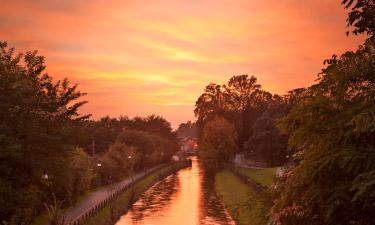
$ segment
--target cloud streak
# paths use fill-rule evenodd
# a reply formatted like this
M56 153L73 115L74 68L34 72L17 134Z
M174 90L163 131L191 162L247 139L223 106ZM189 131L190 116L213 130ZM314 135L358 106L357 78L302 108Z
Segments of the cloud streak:
M83 113L91 112L96 119L101 116L126 114L132 116L156 113L169 118L174 126L188 119L193 119L193 110L195 101L202 91L205 85L211 82L223 83L231 76L237 74L248 74L257 76L264 88L272 92L282 94L291 89L311 85L322 66L322 61L335 53L339 54L347 50L354 49L364 38L345 37L345 23L346 13L336 0L307 1L289 0L281 1L215 0L163 0L153 1L117 0L113 1L95 0L89 1L61 0L39 0L33 1L15 0L2 3L0 10L0 38L7 41L21 51L37 49L47 58L47 71L57 79L67 77L80 84L80 89L88 93L89 104L82 109Z

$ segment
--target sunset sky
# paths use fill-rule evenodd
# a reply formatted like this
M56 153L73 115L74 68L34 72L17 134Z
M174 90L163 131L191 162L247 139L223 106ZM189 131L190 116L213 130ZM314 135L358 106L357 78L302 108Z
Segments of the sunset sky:
M67 77L74 83L78 83L80 90L89 93L85 98L90 102L82 108L81 113L92 113L95 119L107 115L113 116L126 115L132 117L138 115L159 114L172 122L173 127L187 120L194 120L193 112L195 101L208 83L213 82L221 84L227 81L232 75L243 74L255 75L264 89L274 93L283 94L290 89L307 86L313 83L322 66L322 61L335 53L340 54L347 50L354 49L361 41L360 37L346 36L346 12L340 4L340 0L262 0L153 0L93 0L87 1L67 0L2 1L0 8L0 40L5 40L19 51L38 49L40 54L46 57L47 71L56 79Z

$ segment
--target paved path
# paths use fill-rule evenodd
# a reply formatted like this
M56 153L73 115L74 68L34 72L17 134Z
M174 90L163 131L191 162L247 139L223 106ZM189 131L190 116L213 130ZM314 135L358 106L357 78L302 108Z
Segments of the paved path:
M233 162L236 166L247 168L257 169L261 169L268 168L268 166L263 163L258 162L254 161L253 161L246 159L244 154L236 154L234 159Z
M114 192L128 185L134 181L135 181L141 178L146 174L156 170L157 169L163 166L163 164L148 169L144 171L140 172L136 174L132 177L127 178L122 181L104 188L94 192L89 195L86 199L74 206L70 208L66 211L64 215L65 219L66 222L71 221L75 219L79 216L84 213L93 206L101 202L107 198Z

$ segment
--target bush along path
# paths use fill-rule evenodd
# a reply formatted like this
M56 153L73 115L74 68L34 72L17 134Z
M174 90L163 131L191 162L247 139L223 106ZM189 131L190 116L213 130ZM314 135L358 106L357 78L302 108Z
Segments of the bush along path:
M165 168L172 168L176 170L183 167L187 165L187 163L180 162L182 163L177 163L163 164L153 167L141 172L137 173L133 176L127 178L122 181L115 184L94 192L89 195L86 199L82 201L77 205L70 208L60 217L61 219L57 222L51 222L47 225L75 225L82 224L90 218L99 213L101 210L109 205L118 198L125 192L130 189L132 189L133 184L138 182L143 179L156 173L160 170L161 171L165 170ZM167 171L170 173L173 171Z

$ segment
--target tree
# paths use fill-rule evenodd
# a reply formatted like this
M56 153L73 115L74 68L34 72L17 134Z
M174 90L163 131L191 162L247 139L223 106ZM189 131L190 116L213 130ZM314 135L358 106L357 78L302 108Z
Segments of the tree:
M137 169L141 169L155 165L162 162L165 162L171 158L174 153L178 150L178 146L176 140L172 139L167 139L163 137L143 131L128 129L124 129L118 136L115 141L126 144L126 145L135 147L137 150L137 154L139 154L141 159L142 159L136 166Z
M296 90L290 91L286 96L273 95L272 99L268 99L264 111L260 117L258 117L251 128L249 138L244 144L244 149L247 157L257 161L262 161L274 166L282 165L286 161L287 151L287 143L288 135L280 132L276 127L277 121L288 113L297 100L296 99L302 91L302 90Z
M230 103L232 110L237 112L237 115L233 121L233 119L229 119L236 127L237 132L239 137L239 146L243 147L242 146L244 142L248 139L251 134L251 129L254 123L262 114L268 107L269 103L272 99L272 95L265 91L261 90L261 85L257 83L257 78L253 76L243 75L238 75L231 77L226 88L227 95L230 96Z
M14 220L23 223L28 223L31 216L43 208L43 202L49 194L46 186L41 180L43 171L47 170L50 176L50 185L48 189L54 190L58 199L65 199L70 198L69 193L65 189L71 184L64 179L70 175L65 173L70 170L67 161L75 145L75 131L80 122L88 119L89 115L79 116L78 109L87 102L77 100L85 94L77 90L77 85L71 85L67 79L53 82L51 77L45 73L44 57L37 55L37 51L15 55L15 48L8 48L7 42L0 42L0 144L1 148L0 155L0 199L6 199L6 204L0 204L0 219L6 221Z
M134 130L144 131L151 134L155 134L163 137L170 140L176 141L176 134L172 131L171 124L165 119L159 116L155 115L151 115L146 117L135 117L131 119L126 116L121 116L117 118L112 118L108 116L103 117L96 121L94 120L84 122L80 127L80 130L78 131L79 137L79 146L85 149L87 153L91 155L92 153L93 141L95 146L95 154L103 154L109 149L110 145L114 143L117 137L124 129L128 128Z
M242 112L243 112L250 106L251 106L255 105L256 97L261 88L261 85L257 84L257 80L254 76L248 77L248 75L237 75L230 78L226 87L226 91L228 92L232 99L233 105L236 109Z
M151 115L144 118L140 117L136 117L131 120L129 120L124 124L129 128L147 132L152 134L156 134L162 137L169 139L175 139L176 137L174 133L172 131L171 124L167 120L160 116L155 115Z
M347 20L347 26L354 26L353 34L357 35L360 34L366 34L372 36L375 34L375 1L373 0L342 0L342 4L345 5L345 8L351 8L351 12L350 10Z
M265 91L261 90L261 85L257 84L257 80L254 76L242 75L237 75L230 78L226 85L219 85L212 83L206 86L204 93L199 97L196 103L196 107L194 111L197 118L198 130L201 131L205 124L217 116L223 117L235 126L236 131L238 135L238 146L242 147L243 143L248 139L251 134L251 128L256 120L269 106L269 104L272 99L272 95Z
M297 224L301 221L305 224L343 224L375 224L375 220L371 213L375 211L375 184L375 119L375 39L371 36L356 52L347 52L340 57L334 56L325 62L327 66L320 73L318 83L308 88L288 115L282 119L279 126L290 134L289 143L290 147L297 149L303 160L289 170L279 184L278 196L272 210L272 214L276 223L284 225ZM373 30L371 21L356 24L359 33L364 30ZM357 1L367 5L356 6L364 8L373 7L373 1ZM367 19L361 16L360 20Z
M196 118L198 116L197 123L200 128L203 128L204 124L208 121L216 116L223 116L225 111L229 111L228 97L224 91L221 85L216 84L212 83L205 87L204 93L200 96L196 102L196 107L194 111Z
M199 155L208 171L214 172L223 167L224 163L226 163L233 159L237 146L236 144L237 138L235 127L223 118L219 117L215 117L214 119L210 121L204 126L202 136L200 143L199 151Z
M247 156L258 161L265 162L272 166L277 166L281 165L286 161L287 143L287 135L283 134L275 127L276 119L271 116L269 112L265 112L262 116L257 119L253 126L252 130L253 130L252 135L246 143L245 141L245 149L247 149Z
M140 153L136 147L127 145L117 140L114 144L112 144L108 150L101 158L102 166L98 170L103 183L114 182L119 181L123 178L128 175L129 176L133 170L135 166L140 163L141 156Z
M75 148L72 152L68 160L70 172L71 177L66 177L65 180L71 179L71 187L68 189L66 189L66 192L71 192L71 198L66 200L71 204L75 203L79 196L83 194L83 193L91 188L92 182L94 178L95 161L88 155L84 151L82 148Z
M191 121L187 121L186 123L181 123L178 128L176 132L178 137L182 138L183 137L198 137L198 134L197 127L196 123L192 123Z

